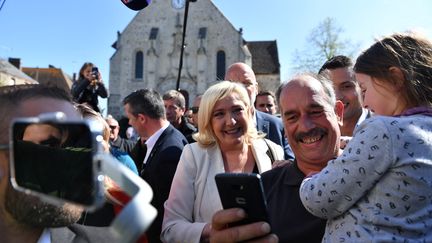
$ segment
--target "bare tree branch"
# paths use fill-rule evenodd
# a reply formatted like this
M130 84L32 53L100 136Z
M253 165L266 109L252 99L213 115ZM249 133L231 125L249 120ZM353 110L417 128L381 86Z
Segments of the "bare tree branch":
M307 44L303 50L298 50L296 49L293 55L293 63L295 63L294 70L301 72L317 72L324 62L335 55L345 55L351 58L360 45L353 45L349 39L341 40L341 36L344 31L342 28L337 26L334 19L328 17L318 24L319 25L312 29L307 39Z

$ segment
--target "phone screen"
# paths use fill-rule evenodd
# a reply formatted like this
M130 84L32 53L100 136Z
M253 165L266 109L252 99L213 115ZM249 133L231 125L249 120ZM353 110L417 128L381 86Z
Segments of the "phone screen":
M233 208L240 208L244 209L247 215L247 218L234 224L235 225L247 224L260 221L264 221L269 222L268 217L267 205L260 175L252 173L222 173L216 175L215 178L221 202L224 209Z

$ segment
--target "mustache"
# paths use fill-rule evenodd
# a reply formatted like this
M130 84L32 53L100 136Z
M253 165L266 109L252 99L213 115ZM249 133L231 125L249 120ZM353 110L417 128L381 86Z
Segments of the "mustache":
M327 131L325 129L317 127L318 128L314 128L306 132L299 132L295 134L295 140L298 142L304 138L305 137L311 137L325 135L327 134Z

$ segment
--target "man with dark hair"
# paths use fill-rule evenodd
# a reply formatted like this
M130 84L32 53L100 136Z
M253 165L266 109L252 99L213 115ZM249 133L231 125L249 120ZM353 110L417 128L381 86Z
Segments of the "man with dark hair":
M43 202L37 197L15 190L11 185L9 172L10 156L8 149L9 127L12 120L19 117L32 117L40 115L42 113L62 111L69 119L81 119L81 116L72 104L70 95L61 89L39 85L21 85L19 86L9 86L0 88L0 127L0 204L0 237L2 243L15 242L40 242L49 240L52 242L108 242L114 239L107 228L83 226L74 223L80 218L83 208L66 203L62 206L56 206Z
M342 136L352 136L354 128L365 119L371 116L371 112L362 107L362 99L361 90L355 78L353 70L353 61L348 57L340 55L331 58L325 62L319 71L319 74L326 76L332 81L336 93L336 97L344 103L344 117L343 124L341 127L341 132Z
M160 236L164 210L163 204L168 197L173 177L175 173L183 148L188 142L181 132L176 129L167 121L163 100L159 93L153 90L146 89L142 89L129 94L123 101L125 112L130 124L140 136L139 140L132 151L131 155L135 162L141 177L150 185L153 190L154 194L151 204L157 209L158 213L157 217L147 232L149 242L160 242Z
M281 119L279 118L254 109L253 112L253 118L256 125L257 130L266 134L266 138L281 146L284 150L284 155L285 159L294 159L294 156L286 138L284 136L284 130ZM228 67L225 77L225 81L226 80L243 84L247 91L252 107L255 102L256 96L258 92L258 84L254 73L251 67L244 63L239 62L233 64Z
M267 113L271 115L275 115L277 113L277 109L276 100L274 93L272 91L264 90L262 91L261 91L257 94L255 104L255 108L260 111L263 112Z
M192 137L193 133L195 133L196 129L193 125L189 123L184 115L186 110L185 103L185 99L182 93L178 91L174 90L168 90L162 97L166 111L166 116L168 121L186 137L189 143L195 142Z

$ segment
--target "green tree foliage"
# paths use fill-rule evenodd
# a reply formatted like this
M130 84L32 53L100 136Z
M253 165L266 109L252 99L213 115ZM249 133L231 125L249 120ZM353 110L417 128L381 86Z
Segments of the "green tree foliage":
M307 44L304 49L300 50L296 49L293 56L293 69L297 72L317 72L324 62L335 55L345 55L352 58L359 47L359 45L352 44L350 40L346 39L342 40L341 36L344 31L342 28L337 26L335 20L329 17L325 18L318 26L313 29L307 39Z

